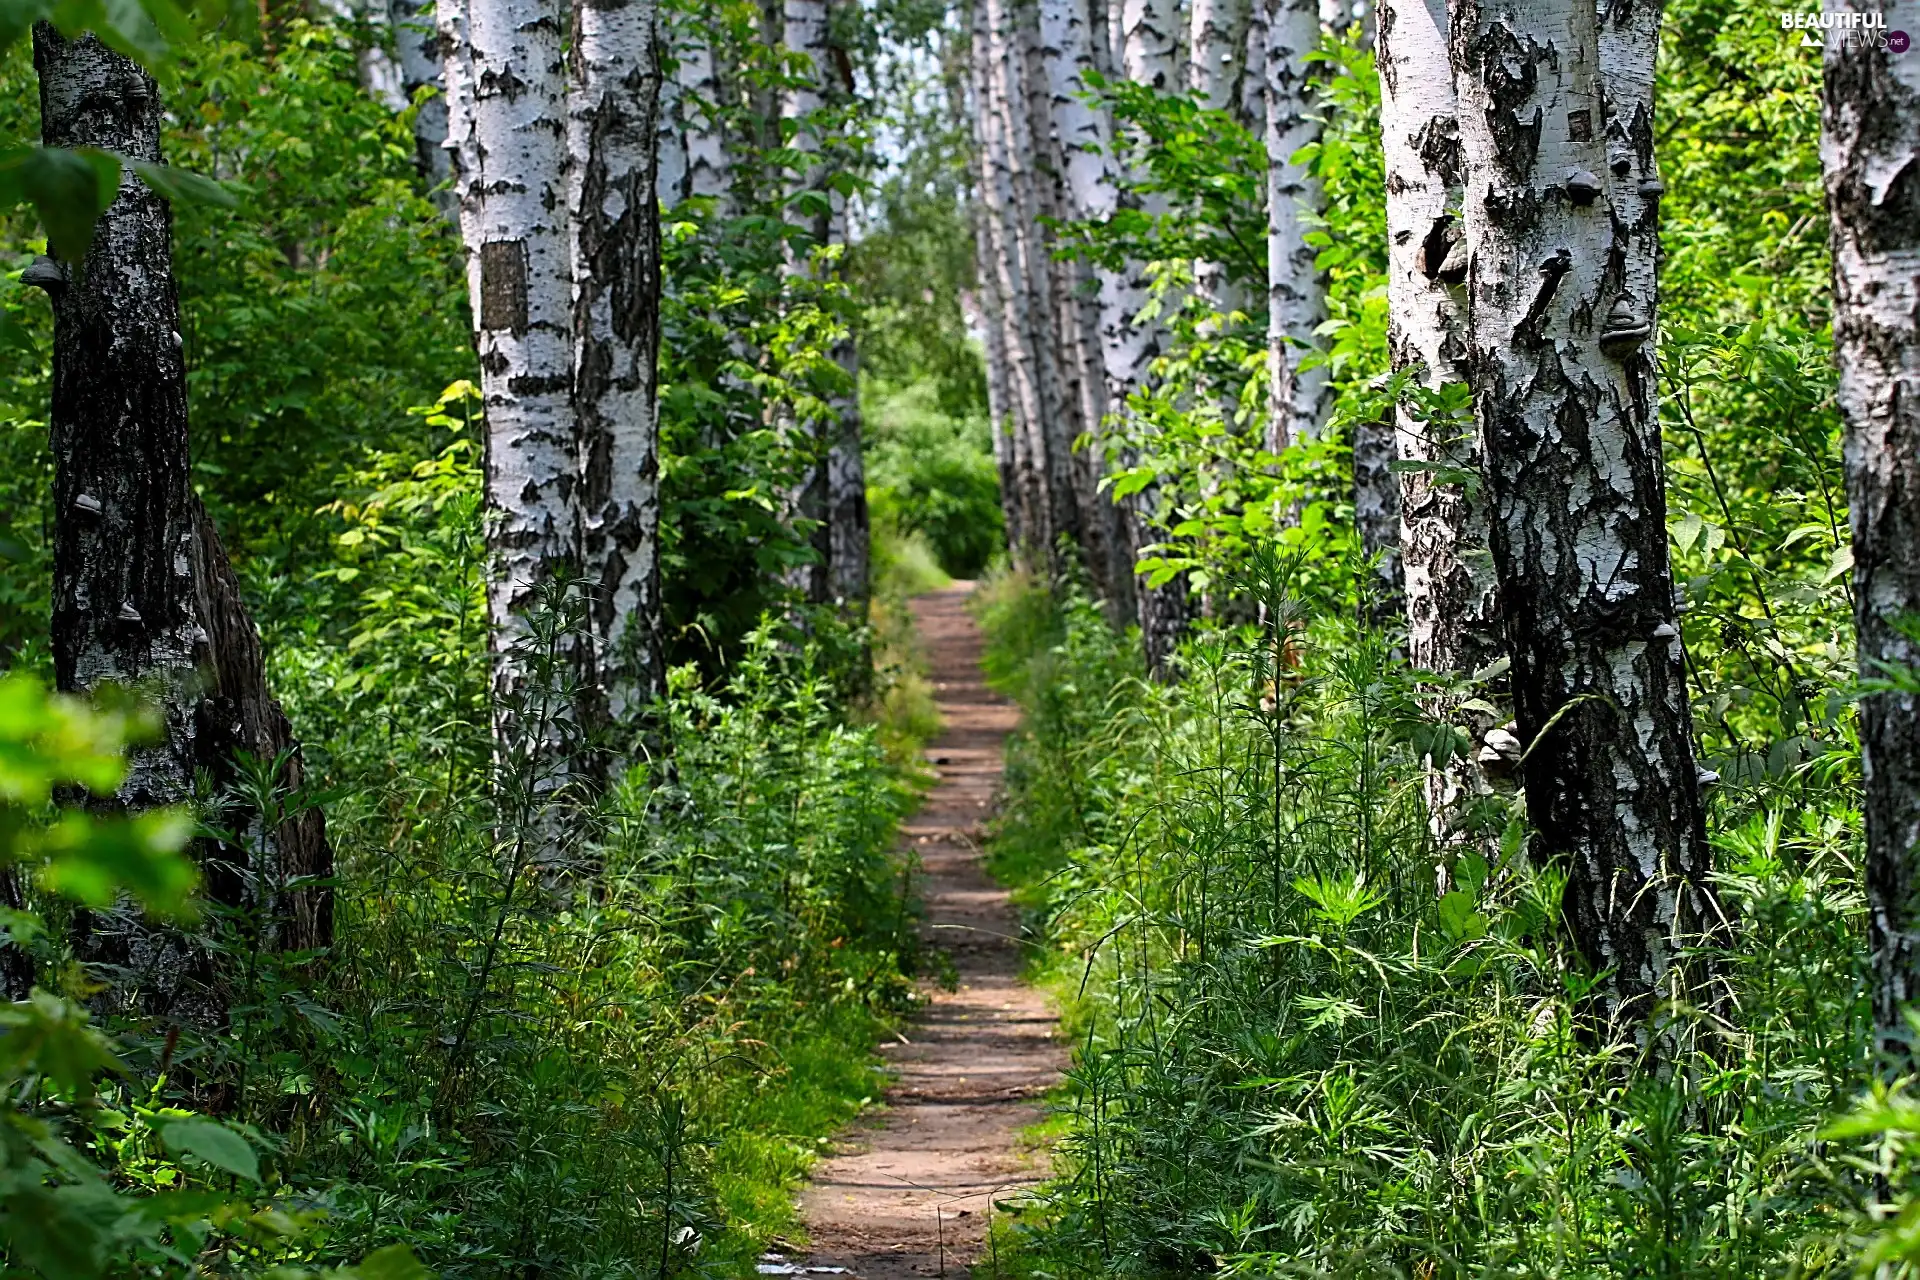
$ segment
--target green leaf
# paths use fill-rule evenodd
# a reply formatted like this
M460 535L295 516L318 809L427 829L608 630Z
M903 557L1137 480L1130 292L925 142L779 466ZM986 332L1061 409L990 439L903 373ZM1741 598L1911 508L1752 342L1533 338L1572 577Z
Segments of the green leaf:
M229 1197L217 1192L203 1191L168 1191L140 1198L133 1205L133 1211L145 1218L156 1221L190 1221L207 1218L229 1203Z
M1685 551L1690 549L1699 537L1705 526L1704 520L1697 513L1689 513L1671 529L1671 536L1674 543L1680 550Z
M209 204L230 208L237 206L236 197L218 182L197 173L167 165L127 159L126 164L149 188L173 204Z
M47 234L49 247L56 257L76 263L84 259L99 217L118 195L121 172L119 157L93 148L74 149L35 147L14 149L0 154L0 206L33 203Z
M16 41L24 37L35 22L52 16L53 6L43 0L0 0L0 51L7 49Z
M354 1266L335 1273L339 1280L432 1280L433 1274L418 1261L409 1247L404 1245L391 1245L375 1251Z
M104 1273L109 1248L113 1240L112 1225L121 1206L117 1198L97 1187L69 1185L55 1188L23 1185L4 1198L6 1212L0 1215L0 1238L4 1238L12 1261L31 1267L35 1273L64 1280L90 1280Z
M104 1038L90 1023L88 1011L72 1001L36 988L27 999L0 1008L0 1069L15 1077L36 1073L45 1076L69 1096L90 1095L95 1077L120 1068Z
M214 1167L257 1183L260 1179L256 1154L246 1140L229 1128L212 1121L195 1118L173 1121L163 1128L162 1137L168 1149L180 1154L190 1155Z
M157 914L176 916L186 913L199 876L193 863L180 853L194 829L190 815L181 810L155 810L129 818L99 818L81 811L68 811L35 842L50 858L39 874L46 888L94 908L109 907L124 890Z
M1487 918L1475 909L1475 898L1468 893L1456 890L1443 896L1438 905L1440 926L1450 939L1456 942L1464 942L1484 938L1487 933Z

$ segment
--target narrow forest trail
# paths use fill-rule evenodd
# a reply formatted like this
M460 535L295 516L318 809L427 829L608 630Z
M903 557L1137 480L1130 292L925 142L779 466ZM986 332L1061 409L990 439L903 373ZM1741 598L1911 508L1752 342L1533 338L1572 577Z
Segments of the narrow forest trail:
M939 781L902 835L920 855L925 941L952 956L958 986L951 992L927 983L930 1000L905 1037L883 1049L893 1075L885 1109L842 1135L834 1155L819 1164L801 1202L812 1245L803 1267L841 1267L859 1280L894 1280L942 1274L960 1275L984 1250L991 1202L1007 1200L1042 1173L1020 1140L1020 1130L1040 1117L1038 1097L1059 1078L1066 1056L1055 1036L1056 1021L1039 992L1021 982L1017 916L1006 894L983 870L982 834L1000 781L1004 740L1018 722L1018 710L986 687L980 668L983 640L965 605L973 584L958 583L911 602L946 729L927 751ZM763 1272L792 1267L769 1258Z

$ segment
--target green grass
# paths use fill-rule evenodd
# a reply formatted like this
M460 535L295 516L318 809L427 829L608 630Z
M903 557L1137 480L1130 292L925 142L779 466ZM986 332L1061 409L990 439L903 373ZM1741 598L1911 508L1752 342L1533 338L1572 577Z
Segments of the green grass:
M752 1260L768 1246L800 1247L806 1241L795 1195L813 1163L827 1150L831 1136L881 1100L886 1076L872 1047L890 1023L867 1010L848 1006L830 1010L824 1018L791 1027L788 1038L775 1046L780 1067L747 1081L727 1108L729 1124L714 1153L713 1182L717 1200L730 1230L723 1248L742 1274L752 1274Z

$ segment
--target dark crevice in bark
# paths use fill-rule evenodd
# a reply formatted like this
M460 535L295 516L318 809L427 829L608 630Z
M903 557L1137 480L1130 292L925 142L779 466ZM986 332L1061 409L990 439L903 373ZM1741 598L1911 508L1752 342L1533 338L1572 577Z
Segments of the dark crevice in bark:
M303 782L298 744L266 684L262 650L224 549L190 484L186 378L171 264L171 213L165 202L130 173L99 224L83 270L50 291L55 320L50 439L54 463L53 649L57 684L83 694L110 684L137 685L156 699L165 737L132 753L127 780L103 809L131 811L195 802L197 776L211 782L215 800L238 779L236 752L282 762L280 786L297 789ZM45 141L50 146L92 146L157 163L162 109L156 84L138 67L89 35L68 41L43 23L33 32ZM317 885L286 892L288 880L329 875L332 860L320 811L311 808L273 831L244 834L245 848L204 839L195 844L210 898L227 905L271 913L272 945L295 950L324 947L331 937L331 894ZM82 958L119 976L108 998L210 1025L223 1018L227 999L206 944L184 932L152 924L130 909L86 915L75 947ZM245 832L255 815L223 816Z

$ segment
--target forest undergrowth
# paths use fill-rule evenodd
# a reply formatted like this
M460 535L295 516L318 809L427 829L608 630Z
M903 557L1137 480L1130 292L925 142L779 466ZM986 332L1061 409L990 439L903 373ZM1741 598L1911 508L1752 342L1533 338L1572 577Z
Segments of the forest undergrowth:
M1674 944L1717 979L1710 999L1666 999L1653 1026L1595 1023L1595 982L1563 919L1563 871L1536 858L1514 767L1483 749L1478 798L1441 812L1434 799L1474 758L1461 707L1504 716L1505 662L1452 678L1412 669L1391 583L1361 549L1350 459L1358 432L1408 391L1389 381L1378 75L1364 47L1324 41L1326 133L1304 156L1325 188L1325 214L1310 237L1329 284L1325 355L1335 430L1273 456L1246 430L1264 337L1211 310L1181 263L1163 264L1158 287L1174 337L1136 397L1116 489L1155 487L1162 540L1140 560L1152 583L1182 573L1229 605L1184 645L1166 680L1149 677L1138 638L1081 577L1003 576L983 604L992 680L1024 707L991 858L1026 909L1040 979L1059 996L1076 1054L1052 1121L1057 1179L1003 1229L1001 1258L1032 1275L1164 1274L1597 1277L1906 1274L1920 1217L1912 1150L1920 1110L1874 1071L1846 510L1828 331L1815 60L1755 62L1741 51L1766 16L1749 7L1666 5L1657 96L1663 179L1660 386L1670 543L1723 930ZM1238 197L1208 174L1246 171L1224 116L1122 87L1116 101L1156 143L1142 155L1186 219L1158 234L1225 260ZM1472 410L1459 385L1416 396L1422 421L1472 431ZM1092 251L1113 251L1112 229L1092 229Z
M38 1275L651 1276L742 1274L771 1241L800 1239L792 1189L830 1135L881 1095L870 1046L914 1005L915 906L894 831L923 786L917 746L939 728L905 600L990 556L1001 518L973 365L963 341L922 322L868 344L875 549L870 618L792 607L781 575L805 559L811 530L772 501L803 467L763 410L853 389L823 353L861 317L839 294L787 276L782 224L691 201L666 220L669 291L661 385L665 637L672 675L647 737L597 797L550 775L541 743L570 734L565 637L579 628L577 589L543 595L514 656L540 677L509 707L491 694L482 426L456 230L420 182L411 123L363 85L364 30L290 10L265 40L207 38L169 71L168 158L243 193L236 206L182 204L174 233L192 397L194 477L241 571L275 690L304 746L306 786L289 791L282 761L252 761L247 786L199 795L200 811L92 821L51 801L114 793L125 746L152 740L149 717L47 697L53 465L47 433L49 314L18 277L46 243L22 213L4 221L8 363L0 382L0 681L0 861L41 866L25 881L7 870L9 962L46 991L12 1010L0 1072L17 1103L1 1115L0 1233L10 1265ZM212 1025L142 1005L141 973L113 971L112 1002L73 958L85 911L114 903L118 885L197 942L228 1006ZM323 808L335 866L326 884L254 883L243 911L189 901L197 875L181 851L196 821L246 841L311 807ZM274 921L290 894L330 888L332 944L323 951L281 950ZM0 126L35 136L33 66L20 42L0 62ZM963 355L943 382L925 372L944 341ZM750 13L739 5L727 20L754 54ZM898 309L929 311L924 271ZM742 341L781 357L745 370ZM495 733L503 713L520 727L509 749Z

